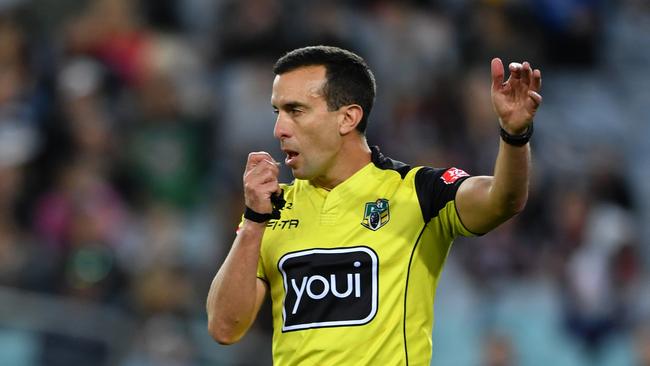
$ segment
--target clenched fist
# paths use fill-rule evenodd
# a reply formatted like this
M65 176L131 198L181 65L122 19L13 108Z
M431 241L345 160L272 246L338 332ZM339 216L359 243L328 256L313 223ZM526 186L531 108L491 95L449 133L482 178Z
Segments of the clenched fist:
M249 154L243 178L245 202L246 206L258 213L263 214L268 214L272 212L271 196L275 193L281 193L278 180L279 170L278 163L266 152L254 152Z

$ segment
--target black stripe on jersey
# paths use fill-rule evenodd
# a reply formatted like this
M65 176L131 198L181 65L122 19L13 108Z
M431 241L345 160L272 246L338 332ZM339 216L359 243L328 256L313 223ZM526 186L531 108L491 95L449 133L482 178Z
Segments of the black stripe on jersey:
M411 166L399 161L394 160L386 157L382 154L377 146L370 147L371 151L371 159L375 166L383 170L393 170L397 171L400 175L403 180L407 174L411 170Z
M425 223L428 223L432 218L436 217L441 209L450 201L454 200L459 186L467 177L463 177L459 179L452 184L446 184L440 177L445 173L446 169L440 169L427 167L423 167L415 174L415 186L418 199Z
M407 339L406 327L407 321L406 316L407 318L407 303L408 287L410 275L410 271L413 257L416 249L420 241L422 235L426 227L426 222L416 240L410 255L408 266L406 279L406 283L404 297L404 305L403 312L404 310L403 321L403 330L404 344L405 358L406 362L405 365L408 366L409 362L408 354Z

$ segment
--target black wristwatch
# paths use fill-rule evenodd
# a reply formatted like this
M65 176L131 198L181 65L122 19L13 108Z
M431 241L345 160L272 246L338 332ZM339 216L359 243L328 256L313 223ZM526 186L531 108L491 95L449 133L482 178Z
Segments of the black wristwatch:
M523 146L529 142L532 136L534 130L532 122L525 132L521 134L515 135L509 134L504 128L500 126L500 135L502 140L506 143L510 145L517 146Z

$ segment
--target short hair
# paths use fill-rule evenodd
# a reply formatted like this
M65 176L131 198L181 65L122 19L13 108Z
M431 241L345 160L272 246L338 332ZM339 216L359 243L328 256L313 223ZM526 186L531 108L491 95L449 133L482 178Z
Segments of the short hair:
M330 111L336 110L345 105L359 104L363 111L363 116L356 128L360 133L365 134L369 116L373 106L376 92L376 85L374 75L363 58L349 51L337 47L320 45L301 48L289 52L280 58L273 67L273 72L278 75L303 67L312 66L324 66L326 70L326 80L323 90L324 96Z

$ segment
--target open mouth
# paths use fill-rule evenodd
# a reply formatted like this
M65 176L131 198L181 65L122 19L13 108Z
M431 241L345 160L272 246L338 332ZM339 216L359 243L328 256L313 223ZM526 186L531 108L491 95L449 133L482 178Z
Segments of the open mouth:
M284 150L284 151L287 155L285 159L285 163L286 165L290 165L295 162L296 157L300 154L299 153L295 151L291 150Z

